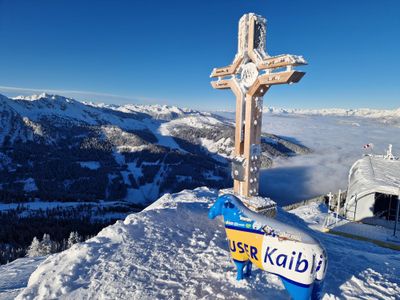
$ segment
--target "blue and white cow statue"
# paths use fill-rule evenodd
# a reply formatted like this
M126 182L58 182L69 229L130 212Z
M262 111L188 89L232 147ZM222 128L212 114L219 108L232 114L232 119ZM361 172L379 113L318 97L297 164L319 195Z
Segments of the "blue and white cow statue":
M321 299L323 283L327 267L327 257L326 252L319 242L305 232L296 228L250 210L235 196L227 194L219 197L209 211L209 218L213 219L219 215L223 216L231 254L237 268L237 279L240 280L250 275L252 263L261 269L279 276L292 299L297 300Z

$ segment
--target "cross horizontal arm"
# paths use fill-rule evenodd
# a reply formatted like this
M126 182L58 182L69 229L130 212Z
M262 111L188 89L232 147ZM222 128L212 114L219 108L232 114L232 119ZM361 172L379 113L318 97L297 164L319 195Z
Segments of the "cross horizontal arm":
M267 58L263 59L264 60L257 64L257 67L262 70L265 69L273 69L280 68L288 66L293 66L306 65L307 63L305 59L301 56L294 55L288 54L283 54L285 55L281 55Z
M232 79L223 79L215 81L212 81L211 84L214 89L231 89L232 91L236 96L238 98L242 99L244 95L244 93L242 89L240 88L239 84L235 78L230 78Z
M252 95L257 93L255 92L262 86L268 86L282 84L296 83L301 80L301 79L305 74L305 72L295 71L286 71L284 72L279 72L267 74L262 74L264 75L259 76L248 92L248 94Z
M237 57L236 57L232 64L228 66L219 68L214 68L210 76L211 78L216 77L222 77L235 74L236 72L243 60L243 57L239 56Z
M214 89L230 89L231 87L231 80L229 79L222 79L224 80L212 81L211 84Z
M282 84L296 83L300 81L301 79L305 74L305 72L297 71L292 70L294 71L288 71L280 72L265 74L261 75L258 79L259 80L261 84L271 85Z

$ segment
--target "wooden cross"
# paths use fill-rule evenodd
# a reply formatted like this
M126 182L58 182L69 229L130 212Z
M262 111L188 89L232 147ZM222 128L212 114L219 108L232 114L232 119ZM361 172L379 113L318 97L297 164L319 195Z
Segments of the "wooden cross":
M237 195L247 197L257 196L259 192L259 178L261 162L261 133L263 102L263 96L272 85L297 83L304 76L304 72L295 71L292 67L307 64L302 56L290 55L269 56L265 51L266 47L266 21L262 16L251 13L242 16L239 22L238 51L232 64L226 67L214 68L210 77L219 79L210 83L214 89L231 89L236 97L235 157L232 164L232 174L234 181L234 191Z

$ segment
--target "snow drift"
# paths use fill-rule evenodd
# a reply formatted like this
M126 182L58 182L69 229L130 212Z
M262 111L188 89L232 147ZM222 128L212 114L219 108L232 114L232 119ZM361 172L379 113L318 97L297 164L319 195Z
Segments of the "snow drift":
M192 191L187 190L173 195L167 194L140 213L129 215L126 219L104 229L95 237L58 254L51 256L43 262L31 276L27 287L16 299L209 299L289 299L278 277L257 269L249 280L237 282L235 268L230 259L223 223L207 220L208 209L217 197L217 192L206 188L199 188ZM400 263L398 252L382 248L366 242L357 241L313 231L308 225L322 223L321 213L326 207L315 204L295 210L293 214L279 210L278 219L286 223L302 228L321 241L327 250L329 259L327 276L325 282L325 299L355 298L360 299L395 299L400 292L400 281L398 274Z

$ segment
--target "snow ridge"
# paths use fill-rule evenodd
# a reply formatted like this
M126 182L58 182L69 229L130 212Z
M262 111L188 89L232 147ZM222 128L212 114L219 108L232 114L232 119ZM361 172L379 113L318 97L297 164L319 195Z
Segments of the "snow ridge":
M144 127L137 119L137 115L132 113L122 118L99 107L90 106L73 99L57 95L51 95L44 93L39 95L25 96L20 96L10 99L3 96L3 100L9 109L13 111L22 117L28 118L31 121L38 122L44 118L56 119L59 121L81 123L91 125L112 124L125 129L143 129Z
M149 115L153 118L157 120L163 120L168 121L179 118L191 115L206 115L208 116L212 114L186 108L180 108L175 106L163 105L153 104L155 105L146 105L130 104L120 105L99 103L88 102L84 104L100 108L105 108L126 113L143 113Z
M257 269L250 279L239 282L235 280L236 272L228 251L225 232L221 220L210 221L207 216L208 209L218 195L217 191L203 187L174 194L167 194L141 212L129 215L126 219L104 229L95 237L83 243L77 244L64 252L51 256L39 266L29 279L28 286L16 299L195 299L266 299L289 299L278 277ZM317 204L312 204L289 213L279 210L277 219L307 231L311 235L321 240L328 252L329 262L325 286L325 300L350 298L365 299L395 299L400 292L400 281L398 274L400 263L398 252L382 248L370 243L352 240L315 231L308 226L323 222L322 214L326 213L326 206Z

